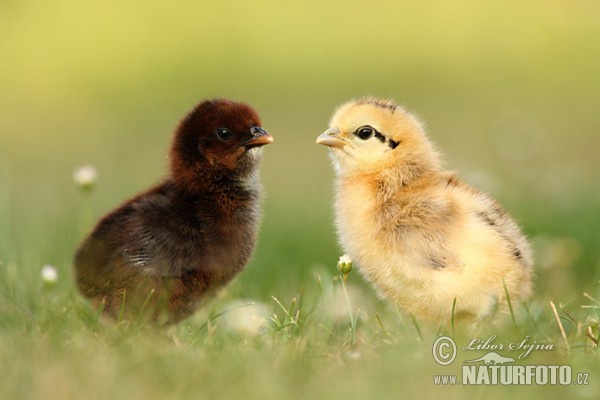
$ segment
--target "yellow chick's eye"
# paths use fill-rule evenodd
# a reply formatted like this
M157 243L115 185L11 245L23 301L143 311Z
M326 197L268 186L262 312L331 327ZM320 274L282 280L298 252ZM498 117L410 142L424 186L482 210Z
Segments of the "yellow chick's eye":
M373 127L367 125L361 127L356 130L354 134L359 138L362 140L367 140L374 136L376 131Z

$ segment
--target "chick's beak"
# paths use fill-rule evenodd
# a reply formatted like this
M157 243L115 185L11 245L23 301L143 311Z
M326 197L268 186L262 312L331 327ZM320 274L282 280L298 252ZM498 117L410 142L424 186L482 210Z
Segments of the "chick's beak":
M251 131L253 136L249 139L243 142L241 145L248 149L265 145L269 144L273 142L273 137L269 134L263 129L259 127L254 127Z
M343 139L336 136L339 132L333 129L328 129L317 138L316 143L331 147L341 149L349 143Z

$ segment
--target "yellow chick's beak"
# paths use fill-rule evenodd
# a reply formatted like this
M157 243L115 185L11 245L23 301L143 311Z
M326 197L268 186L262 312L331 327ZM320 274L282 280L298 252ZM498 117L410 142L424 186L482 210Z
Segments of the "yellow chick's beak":
M347 141L336 136L337 131L330 129L328 129L317 138L316 143L335 148L341 149L349 143Z

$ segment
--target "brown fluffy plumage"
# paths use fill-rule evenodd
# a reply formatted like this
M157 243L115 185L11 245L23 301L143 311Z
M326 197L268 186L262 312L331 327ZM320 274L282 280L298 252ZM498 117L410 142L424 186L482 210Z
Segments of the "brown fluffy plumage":
M504 285L514 306L531 293L532 259L529 245L518 227L498 203L442 168L438 155L418 120L391 101L366 98L342 105L333 115L329 129L316 140L329 147L337 177L335 207L338 234L342 247L358 265L361 272L377 289L379 293L418 319L446 325L452 320L452 308L455 301L454 319L460 322L475 323L493 316L508 315L508 305Z
M247 105L222 99L201 102L180 124L175 133L170 153L170 175L164 182L126 202L102 218L92 232L79 247L75 257L75 271L77 284L81 292L108 315L149 319L159 324L179 321L193 313L202 299L231 280L246 265L256 244L259 221L259 201L261 189L258 179L258 167L262 150L260 146L270 143L273 138L262 129L260 119L254 110Z

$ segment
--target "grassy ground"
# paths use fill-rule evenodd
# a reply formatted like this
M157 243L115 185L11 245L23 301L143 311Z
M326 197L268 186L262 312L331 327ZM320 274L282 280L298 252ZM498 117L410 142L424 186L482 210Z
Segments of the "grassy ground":
M600 96L599 6L592 2L504 2L495 4L465 1L379 4L366 10L361 2L347 1L343 8L309 1L296 6L273 1L208 5L129 2L91 6L69 0L60 0L43 5L32 1L7 1L0 4L0 236L0 399L131 398L396 398L400 397L503 398L512 394L534 398L596 398L600 387L598 352L600 292L600 181L597 100ZM536 295L506 328L482 327L477 333L441 332L421 326L377 298L354 270L347 279L348 306L335 266L338 255L330 208L332 173L324 150L313 144L338 102L367 94L393 97L421 116L450 167L500 200L522 225L536 249ZM165 155L173 126L200 98L225 95L256 106L276 143L266 148L262 171L267 196L259 245L250 266L211 305L180 325L160 332L135 323L105 325L74 289L71 272L72 252L96 219L128 197L157 181L166 171ZM463 348L471 336L507 344L528 339L554 348L534 351L519 364L571 365L574 373L589 372L589 385L555 386L436 386L432 376L459 373L461 363L485 353L460 349L454 364L444 367L434 361L431 347L439 334L449 334ZM73 169L91 163L100 174L92 196L82 196L72 181ZM58 268L58 282L44 285L39 271L46 263ZM556 304L558 320L549 304Z

